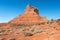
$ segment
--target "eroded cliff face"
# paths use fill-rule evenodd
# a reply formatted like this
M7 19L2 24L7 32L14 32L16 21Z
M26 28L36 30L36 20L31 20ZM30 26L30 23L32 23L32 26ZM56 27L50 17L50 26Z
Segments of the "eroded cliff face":
M7 23L0 23L0 40L60 40L60 19L54 20L47 20L46 17L39 16L39 14L37 8L33 7L32 8L29 4L26 8L26 11L25 9L24 14L22 14L12 20Z

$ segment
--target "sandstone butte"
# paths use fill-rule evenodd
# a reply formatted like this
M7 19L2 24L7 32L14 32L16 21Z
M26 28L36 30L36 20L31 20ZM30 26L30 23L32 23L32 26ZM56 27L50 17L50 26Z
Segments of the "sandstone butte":
M0 40L60 40L60 19L54 20L49 20L45 17L40 16L37 8L33 7L28 4L24 12L24 14L22 14L13 19L7 23L0 23Z

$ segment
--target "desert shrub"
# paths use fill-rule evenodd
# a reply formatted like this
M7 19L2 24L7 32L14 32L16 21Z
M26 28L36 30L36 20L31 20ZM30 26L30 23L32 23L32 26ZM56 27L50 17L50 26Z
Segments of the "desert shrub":
M28 33L24 33L25 36L32 36L34 34Z
M11 39L7 39L10 40L17 40L14 38L9 38Z
M0 36L3 36L8 35L8 34L1 33Z
M4 33L6 30L0 29L0 35Z
M39 24L43 25L46 23L43 22Z
M59 19L55 21L59 24L57 25L60 25L60 19Z
M34 32L34 29L32 29L31 32Z
M49 21L47 21L47 24L49 24Z

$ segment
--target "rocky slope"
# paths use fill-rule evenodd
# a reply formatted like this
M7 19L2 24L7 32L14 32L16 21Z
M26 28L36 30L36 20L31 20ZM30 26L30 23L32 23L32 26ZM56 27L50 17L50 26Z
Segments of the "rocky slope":
M60 40L60 19L54 20L47 20L47 18L45 17L39 16L39 14L37 8L33 7L32 8L29 4L26 8L26 11L25 9L24 14L22 14L12 20L7 23L0 23L0 40Z

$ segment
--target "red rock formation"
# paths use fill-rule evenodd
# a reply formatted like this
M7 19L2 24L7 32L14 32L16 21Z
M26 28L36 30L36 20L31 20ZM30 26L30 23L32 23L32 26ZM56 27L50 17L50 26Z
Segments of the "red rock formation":
M24 14L22 14L10 21L9 23L30 23L35 22L33 23L45 22L47 21L46 17L43 17L39 16L38 9L29 5L27 5L26 10L25 9Z
M0 40L60 40L60 19L56 20L49 20L49 22L46 18L46 17L39 16L39 14L37 8L33 7L29 5L26 7L26 11L25 9L24 14L22 14L10 21L11 22L5 23L0 23Z

